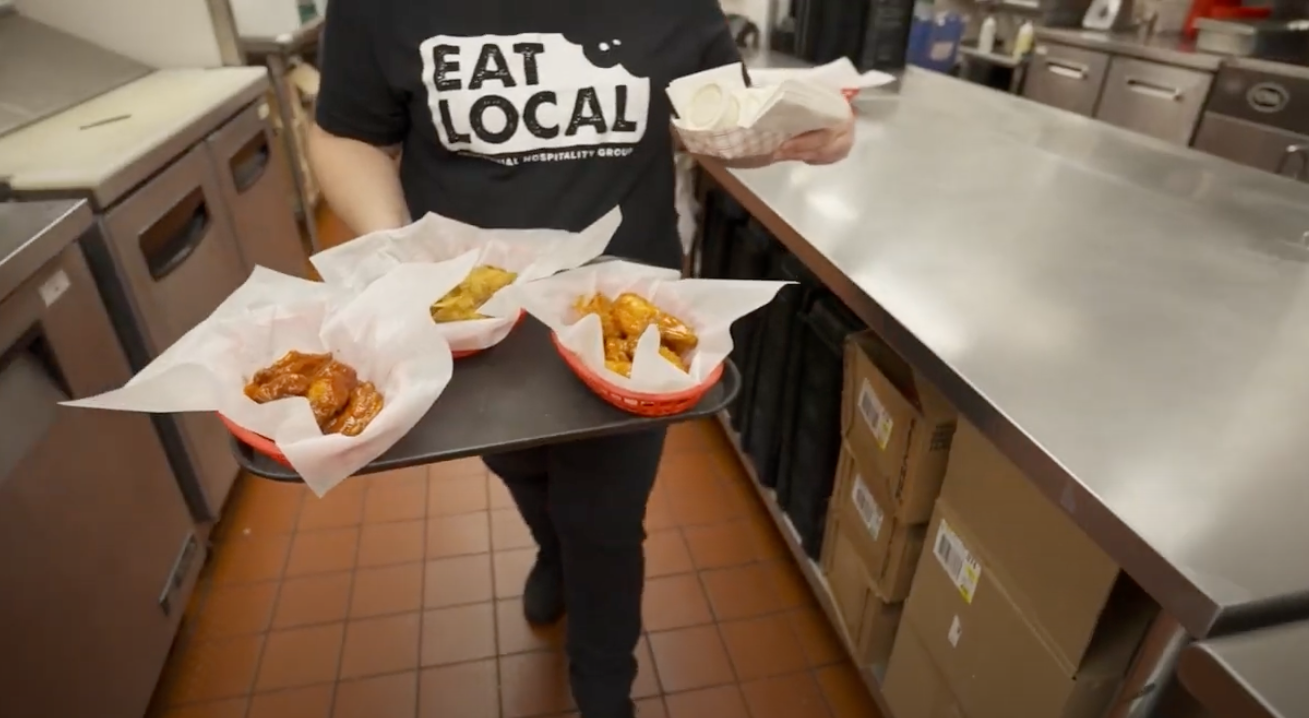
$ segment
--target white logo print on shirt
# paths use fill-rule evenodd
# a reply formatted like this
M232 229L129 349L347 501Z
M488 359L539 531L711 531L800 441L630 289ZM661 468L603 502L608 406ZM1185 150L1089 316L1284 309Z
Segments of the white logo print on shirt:
M608 68L594 65L583 48L559 34L523 34L511 36L460 37L437 35L421 44L424 84L428 94L428 105L441 143L451 151L479 156L506 164L627 156L644 136L649 120L650 80L632 75L620 63ZM605 52L620 40L598 46Z

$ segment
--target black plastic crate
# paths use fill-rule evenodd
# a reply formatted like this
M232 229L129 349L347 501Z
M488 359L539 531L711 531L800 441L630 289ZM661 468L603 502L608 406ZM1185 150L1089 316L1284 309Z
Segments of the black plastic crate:
M732 249L736 232L748 221L748 213L731 197L720 190L710 190L705 195L699 252L698 275L707 278L725 278L727 274Z
M776 258L771 278L779 280L797 282L782 289L766 310L762 329L756 339L757 352L755 372L755 387L750 411L744 426L742 441L756 468L760 481L766 486L775 487L777 483L777 467L781 444L781 435L788 412L794 412L799 377L795 373L798 362L797 332L803 328L802 317L823 290L798 259L789 253Z
M728 278L754 280L766 278L773 254L781 248L768 232L753 220L740 227L735 234L735 240L728 270ZM754 378L751 358L754 353L754 338L759 328L762 312L756 311L737 320L732 326L733 348L729 358L742 370L743 384L737 397L729 408L732 426L740 432L744 417L748 414L753 392Z
M862 329L862 324L835 298L828 295L816 300L802 322L804 333L794 424L785 450L786 462L779 475L777 498L799 534L806 553L817 561L821 553L825 521L840 452L840 412L843 383L843 353L846 336Z

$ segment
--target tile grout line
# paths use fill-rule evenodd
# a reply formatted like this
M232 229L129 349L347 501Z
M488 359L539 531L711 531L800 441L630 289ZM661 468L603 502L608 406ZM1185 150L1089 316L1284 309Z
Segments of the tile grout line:
M487 468L484 474L484 493L486 500L486 523L491 575L491 601L494 653L494 663L496 679L495 683L497 715L501 718L505 716L505 706L500 642L499 589L496 567L496 553L494 543L494 529L492 519L492 481L501 481L500 477Z
M287 544L286 554L283 558L282 566L273 595L272 608L267 619L268 623L261 635L259 652L245 698L246 704L243 715L248 718L253 709L254 701L259 677L267 651L268 640L272 633L272 625L276 617L277 609L284 583L286 570L290 563L295 534L293 529ZM307 496L302 494L295 512L295 519L291 526L297 526L307 501ZM247 474L245 481L256 480L253 476ZM242 485L242 493L248 490L248 485ZM306 486L304 492L311 493Z
M366 487L362 495L359 517L358 530L352 562L349 593L347 597L345 618L342 622L342 636L337 658L335 674L331 683L330 694L331 715L335 714L337 698L339 694L339 686L342 679L340 674L343 667L344 657L351 619L351 612L353 608L354 593L359 568L358 563L363 537L364 513L366 509L367 493Z
M424 470L423 486L422 557L422 582L420 592L418 639L416 643L416 679L414 709L414 718L421 718L422 703L423 655L423 644L425 636L427 585L428 548L430 517L430 504L432 493L431 485L432 481L431 468L429 464Z

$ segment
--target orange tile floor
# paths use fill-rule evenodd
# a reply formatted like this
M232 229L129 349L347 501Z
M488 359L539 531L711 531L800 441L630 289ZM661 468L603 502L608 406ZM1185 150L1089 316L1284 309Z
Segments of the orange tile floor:
M559 630L534 631L523 620L518 597L534 554L533 543L501 483L475 459L351 479L321 500L302 487L243 477L215 534L212 554L158 690L152 715L161 718L513 718L573 716ZM674 427L648 510L645 634L639 646L641 672L635 687L641 718L877 718L876 710L717 424L708 421Z

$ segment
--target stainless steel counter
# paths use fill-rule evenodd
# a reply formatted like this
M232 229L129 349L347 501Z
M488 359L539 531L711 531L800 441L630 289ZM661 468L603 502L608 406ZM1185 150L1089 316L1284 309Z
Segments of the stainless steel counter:
M1300 718L1309 714L1309 684L1305 680L1305 666L1309 664L1309 623L1299 623L1196 643L1183 652L1179 665L1179 677L1182 683L1212 716L1241 716L1245 718Z
M851 158L830 168L787 165L731 172L708 162L707 168L865 320L945 391L972 420L1196 638L1309 616L1308 493L1303 490L1309 413L1309 187L941 75L911 69L904 79L898 111L880 122L862 121Z
M1203 71L1216 72L1224 60L1223 56L1203 53L1196 50L1194 42L1176 35L1159 35L1144 37L1136 33L1109 33L1097 31L1073 29L1037 28L1036 33L1037 40L1042 40L1164 63Z
M0 299L7 296L89 228L94 220L87 202L80 200L60 200L35 202L0 202Z

